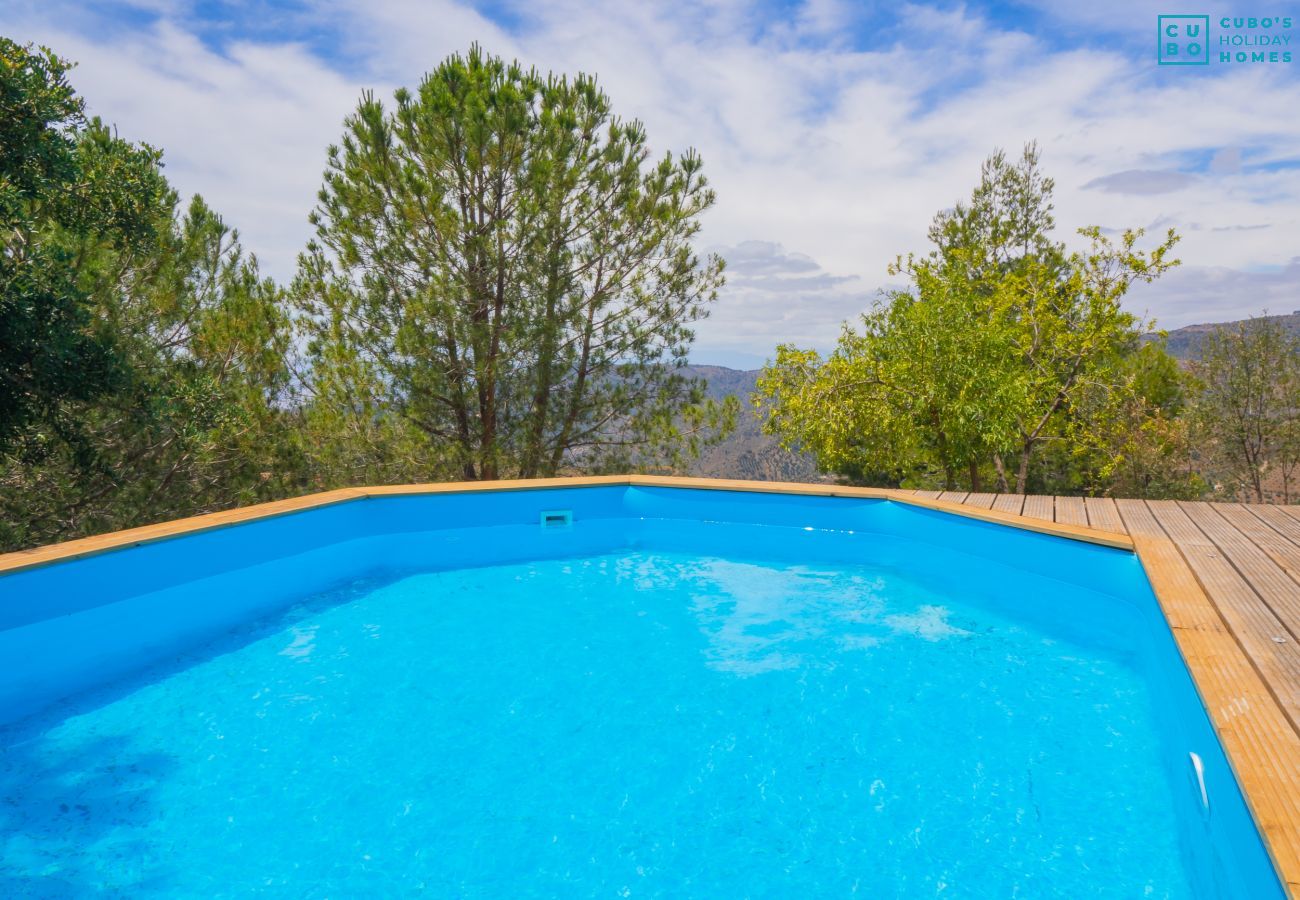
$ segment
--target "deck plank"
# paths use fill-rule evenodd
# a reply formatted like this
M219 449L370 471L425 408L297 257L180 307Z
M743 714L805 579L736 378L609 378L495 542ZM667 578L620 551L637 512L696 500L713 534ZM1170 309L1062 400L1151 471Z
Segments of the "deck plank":
M1176 545L1203 588L1215 604L1240 645L1261 673L1276 701L1291 721L1292 727L1300 731L1300 691L1294 689L1300 683L1300 647L1274 611L1241 575L1220 549L1191 519L1176 501L1148 501L1146 505L1169 537Z
M992 509L997 496L995 493L980 493L972 492L962 502L966 505L984 509Z
M1213 504L1214 510L1228 521L1232 527L1247 537L1295 580L1300 586L1300 545L1272 527L1245 505L1232 503Z
M1084 499L1088 522L1090 527L1122 534L1127 533L1113 499L1108 497L1089 497Z
M956 503L963 503L968 495L967 492L955 491L945 491L938 494L938 499L949 502Z
M1178 506L1216 546L1244 579L1272 610L1283 625L1287 626L1292 640L1300 638L1300 586L1250 538L1235 527L1209 503L1179 503Z
M1266 523L1285 537L1300 546L1300 520L1287 512L1283 507L1251 504L1245 506L1252 514Z
M1027 495L1022 513L1025 517L1040 519L1048 521L1054 521L1053 506L1053 497L1046 495Z
M999 511L1006 512L1018 515L1022 512L1025 502L1025 496L1021 494L998 494L992 508Z
M1144 500L1121 499L1116 501L1116 506L1128 533L1135 537L1165 538L1166 535Z
M911 492L916 496L931 499L939 499L941 495L941 492L928 490L915 490Z
M1055 521L1066 524L1087 526L1088 522L1086 510L1083 498L1071 496L1059 496L1054 498L1055 502Z

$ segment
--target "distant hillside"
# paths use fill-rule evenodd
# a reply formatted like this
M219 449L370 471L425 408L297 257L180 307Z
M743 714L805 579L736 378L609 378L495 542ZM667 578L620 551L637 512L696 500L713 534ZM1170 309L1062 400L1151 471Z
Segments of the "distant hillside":
M707 449L690 467L689 474L698 476L773 481L801 481L808 482L824 480L817 472L813 459L806 454L796 454L782 449L775 439L762 433L760 423L748 399L755 389L758 370L736 370L724 366L689 366L684 373L707 380L709 396L718 401L728 396L737 397L741 407L735 431L722 443Z
M1181 360L1190 360L1199 358L1202 343L1206 335L1222 327L1235 325L1239 322L1196 324L1172 330L1168 333L1167 347L1170 354ZM1290 314L1262 317L1279 323L1293 335L1300 336L1300 309Z

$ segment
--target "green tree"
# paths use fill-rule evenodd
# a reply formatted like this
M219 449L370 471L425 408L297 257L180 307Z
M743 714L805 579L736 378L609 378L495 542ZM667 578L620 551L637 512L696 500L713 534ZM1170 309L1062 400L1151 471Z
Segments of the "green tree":
M1196 425L1213 447L1212 465L1235 492L1243 491L1256 502L1266 501L1268 475L1276 473L1284 502L1290 502L1295 474L1300 460L1300 341L1288 334L1276 320L1266 316L1216 329L1206 336L1194 371L1203 386L1194 409Z
M1015 486L1018 493L1027 490L1033 454L1048 443L1068 443L1086 405L1083 397L1098 390L1116 393L1121 404L1127 388L1116 362L1135 352L1154 323L1140 320L1123 309L1120 302L1134 282L1154 280L1178 262L1166 259L1177 239L1171 229L1164 241L1148 253L1135 249L1143 231L1124 231L1117 245L1094 227L1079 232L1091 242L1088 251L1067 256L1062 264L1030 261L1003 282L1000 303L995 313L1012 333L1020 367L1027 375L1030 387L1017 413ZM1001 487L1008 483L1000 454L994 458ZM1120 408L1114 403L1093 405L1095 414Z
M991 328L981 309L961 295L944 273L924 266L915 268L916 292L896 292L861 320L861 334L846 327L833 354L823 362L815 352L780 346L775 364L766 368L759 379L756 403L767 406L766 429L781 436L786 448L801 447L814 454L821 468L889 484L913 481L928 483L934 470L947 490L955 488L960 474L966 474L973 489L981 489L980 467L1006 445L1024 384L1004 364L1012 350L1004 330Z
M20 451L0 458L0 542L10 548L282 497L307 485L285 358L291 333L280 290L261 276L233 233L197 196L184 211L173 214L175 195L160 210L153 243L124 252L101 237L68 232L53 236L76 263L76 281L96 321L111 337L120 367L113 390L89 399L65 402L66 413L78 423L75 439L30 435ZM81 138L83 150L110 138L102 127L92 127Z
M1076 485L1091 494L1109 493L1120 496L1171 499L1196 499L1208 489L1200 473L1193 435L1185 410L1195 386L1194 380L1166 351L1161 341L1146 341L1135 351L1114 357L1104 378L1088 380L1076 398L1077 407L1069 418L1068 460L1058 453L1059 464L1068 474L1057 484Z
M1095 227L1080 229L1090 246L1086 252L1070 253L1050 236L1055 226L1052 199L1055 183L1041 171L1038 147L1030 143L1014 164L999 150L985 163L970 201L938 216L930 236L936 247L924 264L957 268L971 300L987 312L991 328L1004 329L1014 349L1009 376L1026 380L1017 409L1014 447L1016 491L1027 490L1033 455L1047 443L1068 441L1072 408L1078 409L1082 393L1110 382L1113 361L1134 351L1150 325L1121 309L1121 299L1135 282L1154 280L1178 262L1167 258L1178 237L1172 231L1148 254L1136 249L1143 231L1124 231L1117 245ZM1005 490L1010 481L1001 451L993 455L999 487Z
M307 359L298 361L297 367L303 374L302 439L307 451L313 486L319 490L349 485L427 482L460 475L448 444L436 444L406 416L392 414L388 406L389 389L381 369L356 351L340 320L331 321L329 331L322 333L321 326L311 326L315 336Z
M122 140L97 120L89 120L66 76L70 65L47 50L37 51L0 38L0 136L4 142L0 162L0 269L0 547L8 549L277 497L305 483L284 361L291 333L280 290L260 276L235 236L198 197L183 211L161 172L160 152Z
M0 37L0 387L0 453L30 441L42 442L53 437L75 439L77 421L67 414L67 403L90 400L119 385L123 369L110 332L92 317L89 300L77 280L78 262L67 246L67 235L91 235L123 251L152 241L156 211L166 195L166 185L157 171L157 151L104 136L88 144L79 139L85 125L83 105L67 81L68 63L45 49L37 50Z
M706 403L702 384L679 373L694 335L690 325L704 316L722 281L720 259L700 259L691 247L700 216L715 200L694 152L651 160L641 123L614 118L608 98L590 77L545 77L474 49L444 61L415 91L398 90L391 113L369 93L346 121L342 145L332 148L313 221L317 236L302 256L296 286L310 357L310 415L339 435L356 435L363 445L388 435L414 450L419 469L474 478L547 476L569 466L600 471L632 464L674 463L727 420L730 411ZM369 469L375 455L336 445L331 457L347 468Z
M985 164L971 199L937 215L929 235L934 248L925 257L900 260L890 272L908 276L914 288L891 296L866 317L862 335L847 329L826 365L796 348L780 348L776 363L765 371L755 401L767 408L767 430L816 452L823 467L842 472L863 468L922 474L933 468L951 488L962 471L973 489L982 487L981 468L991 464L999 490L1030 488L1033 460L1048 445L1069 443L1083 410L1114 413L1119 405L1084 401L1100 387L1120 392L1114 361L1137 350L1145 324L1121 309L1120 300L1134 282L1158 277L1176 262L1166 258L1177 238L1172 232L1151 252L1137 250L1142 231L1128 231L1115 243L1095 228L1081 230L1091 247L1072 253L1051 238L1053 182L1040 171L1038 149L1031 143L1015 164L998 151Z

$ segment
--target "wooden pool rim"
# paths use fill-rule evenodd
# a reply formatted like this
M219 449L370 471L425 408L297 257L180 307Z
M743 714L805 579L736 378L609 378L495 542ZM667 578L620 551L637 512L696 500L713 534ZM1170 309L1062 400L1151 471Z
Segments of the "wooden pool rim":
M563 478L401 485L341 489L187 518L0 555L0 575L148 543L330 505L378 497L598 486L667 487L887 500L1026 530L1135 552L1141 562L1280 877L1291 897L1300 897L1300 740L1270 687L1233 634L1173 540L1121 534L923 497L905 491L832 485L639 475L615 475Z

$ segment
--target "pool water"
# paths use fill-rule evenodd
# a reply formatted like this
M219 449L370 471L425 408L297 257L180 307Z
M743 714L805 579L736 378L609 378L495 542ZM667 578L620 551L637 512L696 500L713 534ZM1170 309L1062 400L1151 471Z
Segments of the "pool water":
M1207 870L1207 845L1185 772L1186 748L1169 723L1170 689L1151 674L1158 647L1133 603L987 560L973 573L970 556L878 538L788 528L677 522L619 535L616 550L485 565L389 570L347 580L0 729L0 896L356 896L525 897L1243 897L1272 876ZM576 540L611 526L578 523ZM1227 810L1235 787L1214 786Z

